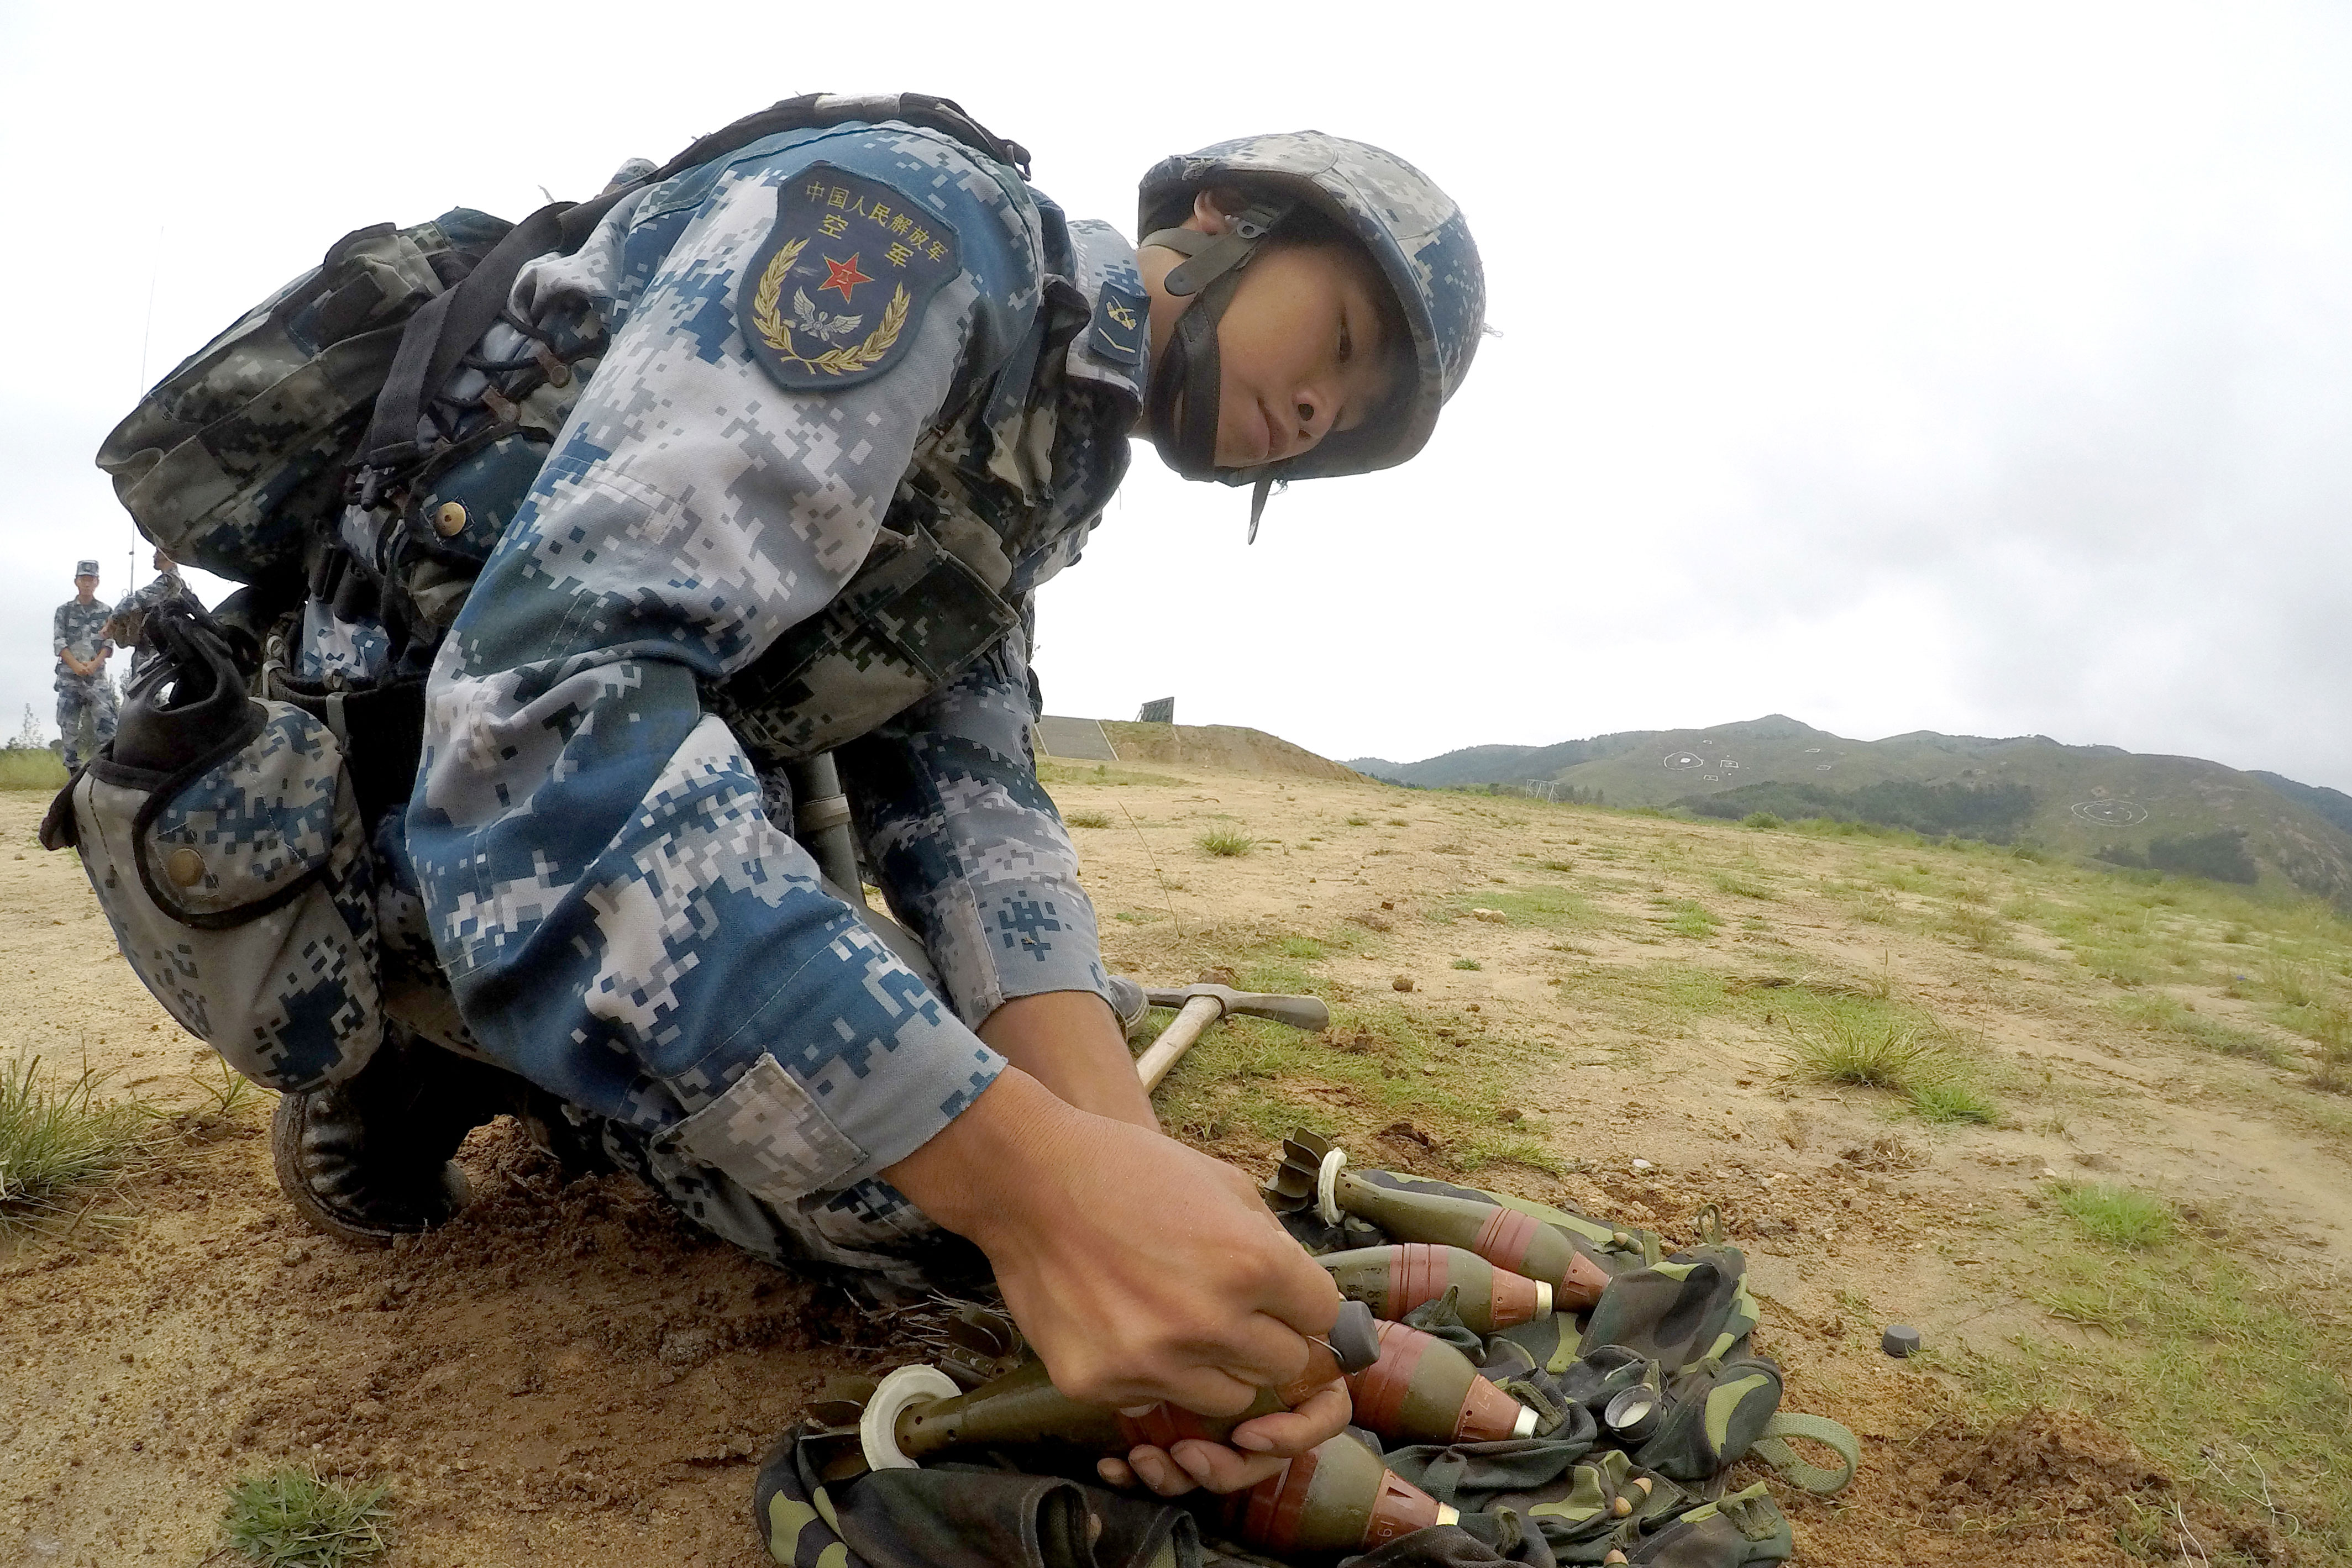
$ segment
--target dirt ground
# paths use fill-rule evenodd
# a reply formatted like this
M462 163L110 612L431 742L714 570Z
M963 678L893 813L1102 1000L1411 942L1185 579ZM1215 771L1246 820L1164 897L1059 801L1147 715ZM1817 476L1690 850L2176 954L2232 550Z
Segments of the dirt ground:
M2053 1416L1988 1437L1960 1422L1951 1374L1880 1354L1879 1327L1907 1321L1937 1349L2000 1351L2011 1334L2070 1333L2004 1283L2019 1255L2000 1220L2030 1212L2053 1173L2106 1172L2221 1215L2316 1269L2352 1265L2352 1177L2340 1140L2264 1114L2241 1084L2275 1069L2161 1047L2120 1030L2049 953L1973 952L1905 927L1864 923L1822 888L1844 846L1737 828L1412 792L1358 781L1203 770L1159 762L1048 774L1079 842L1114 968L1179 985L1226 954L1345 930L1310 966L1335 1003L1358 997L1518 1063L1519 1097L1508 1112L1553 1157L1489 1166L1469 1177L1687 1236L1708 1203L1750 1255L1766 1315L1758 1341L1788 1368L1788 1406L1843 1419L1864 1438L1863 1479L1834 1505L1776 1489L1796 1521L1801 1561L1821 1564L2122 1563L2116 1511L2166 1496L2170 1480L2095 1423ZM505 1124L477 1132L462 1156L477 1199L456 1225L389 1252L353 1250L305 1230L270 1177L263 1095L179 1143L73 1230L0 1253L0 1561L40 1565L207 1561L227 1481L283 1457L389 1482L398 1515L391 1568L764 1563L748 1519L754 1460L825 1375L909 1359L847 1301L699 1241L624 1177L564 1184ZM1611 1006L1610 988L1670 958L1769 988L1795 973L1870 977L1971 1035L2004 1072L2040 1082L2057 1112L1997 1127L1896 1125L1872 1095L1790 1084L1769 1025ZM201 1106L209 1052L166 1020L117 956L76 864L32 842L43 797L0 792L0 1055L34 1055L165 1109ZM1663 902L1704 890L1692 845L1731 851L1774 888L1769 915L1675 945L1643 934ZM1348 1084L1304 1084L1364 1165L1447 1170L1446 1139ZM1575 934L1471 913L1482 900L1567 882L1599 916ZM1259 1175L1272 1168L1274 1137L1213 1120L1185 1134ZM1218 859L1195 845L1213 828L1255 837L1254 853ZM1215 1091L1189 1062L1167 1092L1201 1105Z

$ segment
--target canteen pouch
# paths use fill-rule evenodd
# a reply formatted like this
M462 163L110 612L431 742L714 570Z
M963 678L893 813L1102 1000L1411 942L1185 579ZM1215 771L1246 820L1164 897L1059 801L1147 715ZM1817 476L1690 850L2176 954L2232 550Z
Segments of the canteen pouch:
M365 1065L382 1040L372 867L342 749L329 727L295 706L249 697L218 625L202 612L173 605L150 614L150 634L162 652L131 685L114 741L60 792L41 828L45 848L76 847L122 953L147 988L184 1028L211 1044L241 1074L270 1088L297 1092L346 1079Z

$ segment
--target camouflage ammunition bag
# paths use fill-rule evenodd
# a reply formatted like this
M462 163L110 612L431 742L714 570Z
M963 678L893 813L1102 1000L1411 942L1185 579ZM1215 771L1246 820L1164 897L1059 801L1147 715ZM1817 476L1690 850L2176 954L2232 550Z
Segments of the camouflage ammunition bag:
M148 612L159 652L131 685L113 743L60 791L41 827L45 848L77 847L121 949L146 988L175 1019L251 1080L284 1091L310 1090L356 1073L380 1044L373 888L358 807L336 736L300 708L248 697L225 627L189 605L173 601Z

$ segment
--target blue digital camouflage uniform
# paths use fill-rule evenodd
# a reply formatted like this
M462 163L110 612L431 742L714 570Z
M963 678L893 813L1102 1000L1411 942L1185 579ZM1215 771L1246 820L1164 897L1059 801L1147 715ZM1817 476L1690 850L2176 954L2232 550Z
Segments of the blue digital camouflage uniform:
M720 1234L774 1259L810 1258L913 1280L940 1234L876 1175L932 1137L1003 1069L972 1030L1009 998L1108 988L1074 852L1029 755L1028 595L1076 554L1124 472L1142 371L1133 313L1144 300L1130 247L1106 225L1071 223L1006 169L940 134L896 123L784 132L622 200L579 251L530 263L513 288L513 311L543 327L599 314L612 336L600 365L439 650L429 685L425 753L404 835L421 912L478 1050L576 1106L616 1153ZM941 975L937 994L834 896L785 827L791 804L778 768L724 718L727 685L789 630L818 616L875 549L919 522L1018 610L1022 622L950 682L840 752L873 873ZM775 259L798 235L831 269L814 291ZM919 278L923 256L955 259L953 275Z
M113 611L105 603L95 599L85 604L77 598L58 606L53 617L53 651L59 655L55 665L56 719L64 741L64 760L69 770L89 760L80 747L80 732L85 716L90 721L96 748L101 748L111 739L116 727L117 698L113 685L103 672L84 676L69 669L61 656L68 651L86 662L114 647L103 630Z

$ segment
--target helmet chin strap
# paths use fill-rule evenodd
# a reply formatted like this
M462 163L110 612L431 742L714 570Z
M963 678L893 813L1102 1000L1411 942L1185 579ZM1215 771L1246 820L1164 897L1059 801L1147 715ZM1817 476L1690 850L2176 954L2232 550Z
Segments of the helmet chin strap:
M1167 275L1163 286L1173 298L1191 298L1153 369L1145 412L1150 433L1164 459L1188 480L1217 477L1214 454L1222 388L1217 329L1237 289L1242 272L1272 229L1296 207L1292 199L1259 200L1234 220L1230 233L1217 237L1185 228L1162 229L1145 237L1144 244L1175 250L1187 258ZM1254 488L1249 537L1253 543L1273 477L1259 477Z

